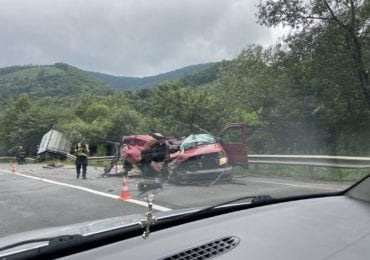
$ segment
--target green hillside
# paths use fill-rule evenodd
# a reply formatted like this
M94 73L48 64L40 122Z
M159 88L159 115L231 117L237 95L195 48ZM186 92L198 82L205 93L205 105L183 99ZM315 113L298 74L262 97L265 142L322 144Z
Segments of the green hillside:
M188 66L183 68L168 72L152 76L144 77L132 77L116 76L95 72L87 72L92 76L106 83L112 87L119 90L133 90L149 88L155 87L155 86L164 81L172 81L179 80L185 77L192 77L192 76L207 70L209 70L219 63L206 63L204 64L200 64Z
M0 69L0 102L11 98L16 97L23 93L27 93L31 97L55 97L76 96L86 91L89 91L97 95L105 95L113 92L110 87L104 83L90 76L85 72L67 64L58 63L50 66L14 66Z

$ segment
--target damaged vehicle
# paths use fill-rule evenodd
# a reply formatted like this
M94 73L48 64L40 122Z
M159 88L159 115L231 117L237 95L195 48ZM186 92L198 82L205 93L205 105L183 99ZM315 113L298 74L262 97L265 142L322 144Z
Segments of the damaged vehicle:
M135 164L139 169L145 181L139 184L139 189L144 189L147 183L157 183L168 179L169 182L176 184L198 183L207 181L211 184L220 181L231 181L232 177L232 165L247 165L246 125L243 123L233 123L225 126L216 137L209 133L192 134L181 141L175 138L165 138L160 134L157 133L148 135L133 135L124 137L123 140L124 145L121 151L124 164L125 172L129 172Z
M231 181L232 177L232 165L247 165L246 125L242 123L233 123L225 126L216 138L209 133L193 134L187 137L181 144L179 151L171 155L171 161L168 165L168 178L171 183L180 184L195 183L208 181L212 184L218 181Z
M138 191L144 191L148 189L152 189L157 187L162 188L162 183L167 177L166 165L168 161L169 157L168 141L159 133L153 133L146 135L137 135L123 136L122 141L121 156L123 159L123 163L124 173L130 177L134 177L138 178ZM133 169L134 166L138 167L140 171L140 175L138 176L128 173Z

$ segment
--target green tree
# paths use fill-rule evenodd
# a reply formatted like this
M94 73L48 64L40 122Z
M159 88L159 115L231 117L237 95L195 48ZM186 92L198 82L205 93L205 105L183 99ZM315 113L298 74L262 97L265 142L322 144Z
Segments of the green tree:
M36 146L40 141L44 133L45 133L53 127L56 122L56 115L53 111L41 109L30 100L27 94L22 94L16 101L5 110L0 118L0 134L2 137L0 143L2 152L5 153L10 149L16 146L21 145L25 146L27 150L34 150Z
M370 2L367 0L322 0L308 1L268 0L259 4L259 22L264 25L271 26L275 26L281 24L290 26L299 30L315 32L316 36L331 30L336 32L330 40L334 44L342 44L347 48L349 57L353 60L353 69L357 72L364 100L370 108L370 87L368 75L368 56L369 36Z
M170 133L178 133L185 134L192 130L199 131L199 129L195 129L193 125L197 125L212 131L218 124L220 111L222 111L222 107L213 107L213 93L207 88L194 89L190 88L185 88L175 82L167 82L154 89L149 101L151 109L149 115L152 118L156 118L161 120L152 120L155 122L161 124L160 128L165 132Z

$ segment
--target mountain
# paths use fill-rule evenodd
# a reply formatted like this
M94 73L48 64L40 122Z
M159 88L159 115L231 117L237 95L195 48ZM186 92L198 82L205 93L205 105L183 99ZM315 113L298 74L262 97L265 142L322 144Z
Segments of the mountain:
M26 93L31 97L45 97L49 96L53 97L76 96L86 91L90 91L97 95L103 95L111 93L113 90L105 83L92 77L87 73L75 67L61 63L57 63L53 65L33 66L35 65L23 66L15 66L3 68L0 69L0 101L15 97L22 93Z
M122 90L131 90L149 88L153 87L164 81L171 81L176 80L185 86L197 86L211 82L216 79L219 70L224 62L210 63L189 66L169 72L153 76L140 78L136 77L118 77L96 72L89 72L81 70L76 67L62 63L57 63L53 65L37 65L15 66L0 68L0 105L5 105L5 101L17 97L22 93L27 93L29 97L51 97L55 99L59 97L77 96L86 91L94 93L96 95L105 95L114 93L115 89Z
M134 77L114 76L97 72L87 72L92 76L102 81L116 89L121 90L133 90L137 89L150 88L155 86L163 81L169 81L178 80L186 76L193 75L198 73L204 70L211 68L215 63L207 63L201 64L188 66L183 68L153 76L143 77Z

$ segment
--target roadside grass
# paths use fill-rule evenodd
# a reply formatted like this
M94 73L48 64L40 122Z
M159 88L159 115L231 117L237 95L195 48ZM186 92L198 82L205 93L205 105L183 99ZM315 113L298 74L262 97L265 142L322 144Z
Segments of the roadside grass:
M4 159L0 160L0 163L12 163L16 164L18 162L15 160L2 160Z
M305 166L297 166L275 165L266 165L250 164L248 168L238 167L233 167L233 173L235 177L258 176L275 177L284 177L296 179L307 180L330 181L335 181L350 182L359 180L370 174L370 169L346 169Z

